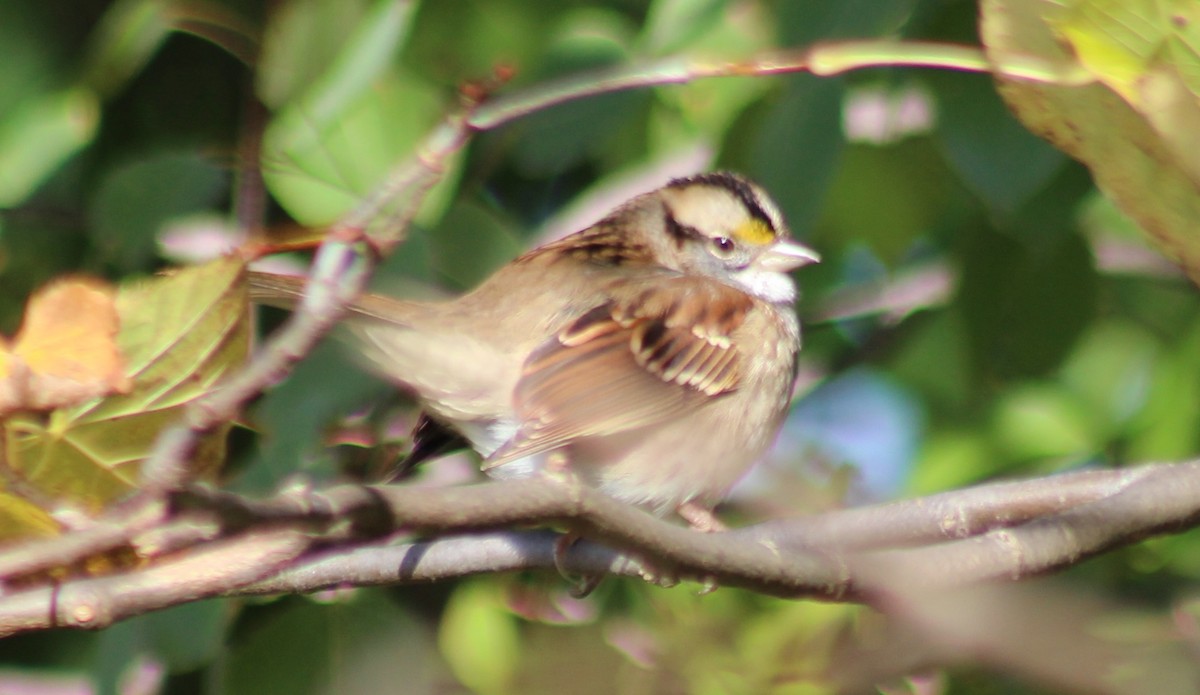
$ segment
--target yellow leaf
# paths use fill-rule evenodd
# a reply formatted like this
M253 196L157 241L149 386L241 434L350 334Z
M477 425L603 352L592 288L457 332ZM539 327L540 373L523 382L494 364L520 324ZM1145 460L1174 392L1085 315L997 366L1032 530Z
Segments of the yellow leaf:
M59 525L46 511L27 501L9 492L0 490L0 543L32 537L49 537L59 533Z
M984 0L981 4L980 34L990 61L997 67L999 92L1025 126L1088 166L1099 188L1149 236L1167 256L1181 264L1194 282L1200 283L1200 237L1195 232L1200 213L1200 133L1194 125L1200 118L1200 40L1195 37L1196 2L1118 2L1114 0L1074 0L1068 4L1051 0ZM1033 58L1063 74L1082 64L1098 78L1095 83L1080 85L1033 81L1005 75L1005 67Z
M128 390L130 383L124 372L121 356L114 341L119 327L111 290L97 281L74 278L56 282L40 290L30 299L22 326L11 348L5 345L0 357L0 414L19 409L44 410L71 405L100 396Z
M45 497L94 511L136 489L141 466L162 430L180 420L184 407L214 390L220 379L244 363L249 343L249 321L242 262L231 258L182 269L164 277L121 285L114 302L120 319L120 331L116 338L130 383L126 392L54 410L47 416L17 416L6 423L8 466ZM204 438L189 465L197 477L215 472L224 460L227 425Z

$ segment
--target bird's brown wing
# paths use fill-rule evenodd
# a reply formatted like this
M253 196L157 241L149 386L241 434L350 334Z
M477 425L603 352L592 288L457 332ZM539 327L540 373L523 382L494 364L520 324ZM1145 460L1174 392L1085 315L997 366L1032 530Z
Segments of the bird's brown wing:
M626 300L610 301L587 312L537 349L528 358L514 394L514 408L521 424L515 436L489 457L484 470L521 458L561 447L578 439L613 434L674 418L738 387L743 372L740 355L730 336L753 306L750 297L717 282L678 277L630 294Z

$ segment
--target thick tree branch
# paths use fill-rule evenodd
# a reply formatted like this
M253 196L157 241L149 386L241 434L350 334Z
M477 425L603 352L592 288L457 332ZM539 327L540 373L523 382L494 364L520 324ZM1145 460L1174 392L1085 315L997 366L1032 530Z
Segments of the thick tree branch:
M272 573L304 551L310 540L297 530L284 528L257 531L189 550L165 561L134 571L104 577L78 579L15 593L0 600L0 635L49 627L104 628L116 621L158 609L217 595L226 587L245 585Z
M534 524L563 526L589 539L573 545L564 558L565 569L583 574L635 576L663 584L684 579L784 596L885 603L901 593L1026 578L1071 566L1090 556L1159 533L1180 531L1200 524L1200 461L1116 470L1090 470L1025 481L996 483L919 499L768 522L723 533L701 534L664 521L574 482L546 479L498 482L434 490L407 486L338 486L326 490L290 489L260 501L200 488L177 494L159 522L126 537L127 544L156 559L148 565L110 576L70 578L54 586L30 586L30 571L41 571L66 558L79 562L79 541L70 536L24 545L22 562L0 556L6 592L0 598L0 634L55 627L99 627L130 616L205 597L312 591L328 587L432 582L481 573L554 568L555 532L501 530Z

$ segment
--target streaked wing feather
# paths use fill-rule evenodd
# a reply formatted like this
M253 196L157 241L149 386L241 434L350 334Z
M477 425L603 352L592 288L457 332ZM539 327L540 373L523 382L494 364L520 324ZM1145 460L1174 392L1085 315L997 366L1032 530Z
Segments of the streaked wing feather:
M640 323L633 331L631 348L634 358L642 368L656 375L664 382L677 384L713 396L729 391L736 387L738 378L737 351L726 342L714 342L708 338L698 336L687 327L666 328L660 321Z
M524 457L556 449L580 438L617 433L678 417L687 410L737 388L741 373L739 354L728 335L740 323L743 313L680 309L671 298L679 296L676 292L644 293L626 304L608 303L586 313L530 355L514 395L516 411L523 424L515 436L488 459L485 470ZM703 300L720 298L735 302L740 294L709 286L699 296Z

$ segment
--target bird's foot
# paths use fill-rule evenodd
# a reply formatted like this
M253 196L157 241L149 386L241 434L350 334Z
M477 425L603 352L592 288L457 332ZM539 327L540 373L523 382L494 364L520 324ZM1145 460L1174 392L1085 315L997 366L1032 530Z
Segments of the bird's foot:
M566 556L571 547L581 538L573 532L567 532L556 540L554 551L554 561L555 567L559 574L571 584L570 595L575 598L583 598L591 594L600 583L603 577L599 575L574 575L566 567Z
M705 533L726 532L728 528L715 515L710 508L701 505L694 501L689 501L678 506L676 510L680 517L687 521L690 527L694 530ZM714 592L719 586L715 577L707 576L702 579L702 584L699 594L704 595Z
M684 519L694 530L707 533L728 531L728 529L714 514L711 509L703 506L694 501L688 501L676 507L677 514Z

